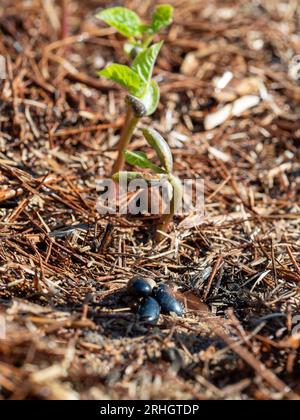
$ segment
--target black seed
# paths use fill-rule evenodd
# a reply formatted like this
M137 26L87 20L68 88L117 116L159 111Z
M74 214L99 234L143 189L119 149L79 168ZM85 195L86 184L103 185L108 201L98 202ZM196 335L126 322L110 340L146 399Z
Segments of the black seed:
M153 289L153 295L156 300L160 304L162 312L166 314L174 313L179 316L182 316L184 312L184 309L181 303L177 301L177 300L172 294L172 292L169 287L163 284Z
M157 286L156 285L155 281L151 279L148 279L140 277L134 277L129 281L128 286L130 293L136 296L143 297L147 297L151 295L152 293L153 287Z
M159 317L160 313L160 307L156 300L150 297L147 297L147 298L143 300L137 312L138 318L139 316L140 321L150 323L156 323Z

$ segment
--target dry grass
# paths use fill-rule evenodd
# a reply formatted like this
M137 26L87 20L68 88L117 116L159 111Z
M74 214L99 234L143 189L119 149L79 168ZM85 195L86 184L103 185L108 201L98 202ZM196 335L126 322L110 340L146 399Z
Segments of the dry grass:
M123 93L109 83L95 77L95 70L112 61L124 62L121 38L92 18L96 7L111 3L105 1L71 2L71 36L58 43L58 11L51 2L2 0L0 10L0 54L8 56L8 78L0 84L0 304L7 320L7 339L0 341L0 394L2 398L80 399L152 399L299 398L299 336L292 336L293 316L300 315L300 218L299 193L300 85L291 66L292 58L300 52L300 7L298 1L213 1L173 0L177 18L168 35L157 66L162 94L161 104L153 119L153 126L161 131L173 147L176 173L183 178L198 176L205 179L206 217L178 219L169 235L159 247L152 243L153 218L101 218L96 211L96 178L108 174L116 155L115 146L124 115ZM146 329L137 322L123 288L134 273L172 283L181 294L186 292L188 310L185 319L162 317L157 327ZM206 117L225 105L249 94L258 96L259 104L238 116L231 116L214 130L205 130ZM213 81L227 72L233 73L233 80L223 89L217 90ZM144 15L154 2L124 1ZM146 146L139 132L132 143L132 149ZM107 226L113 226L110 235L104 235Z

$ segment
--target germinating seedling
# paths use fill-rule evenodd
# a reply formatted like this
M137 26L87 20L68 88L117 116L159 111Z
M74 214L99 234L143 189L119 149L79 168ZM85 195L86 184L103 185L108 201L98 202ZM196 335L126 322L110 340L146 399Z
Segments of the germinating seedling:
M183 193L183 188L181 182L177 177L173 175L173 159L171 151L167 143L161 135L156 130L149 128L145 128L142 130L144 136L148 143L155 151L160 161L161 166L158 166L148 159L146 155L142 152L134 151L136 152L126 151L124 153L124 158L130 165L145 169L150 169L154 175L150 175L149 173L122 171L113 175L113 179L117 182L124 180L128 182L135 179L142 179L150 183L154 181L166 180L168 184L171 198L169 211L162 216L157 230L156 239L159 242L163 237L162 232L166 232L175 212L182 201Z
M152 75L155 63L163 42L156 43L151 45L154 35L163 28L171 24L173 17L173 8L169 5L160 5L155 8L150 24L145 24L136 13L124 7L115 7L104 10L97 14L97 17L111 26L127 38L124 48L126 54L130 56L133 60L131 67L120 64L113 64L98 73L100 75L117 83L126 89L128 93L126 97L127 112L125 121L118 146L118 157L113 167L113 173L120 171L123 167L125 161L124 152L128 145L135 129L140 119L145 116L153 114L157 108L160 96L159 88L156 82L152 79Z

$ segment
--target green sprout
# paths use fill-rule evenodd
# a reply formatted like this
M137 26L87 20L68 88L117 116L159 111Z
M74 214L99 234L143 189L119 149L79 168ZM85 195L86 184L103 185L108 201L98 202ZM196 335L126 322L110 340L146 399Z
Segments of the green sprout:
M129 182L135 179L143 179L153 185L153 181L159 181L163 179L167 180L171 198L169 211L162 215L161 219L157 228L156 239L159 243L164 237L163 232L166 232L170 223L171 222L176 211L179 207L182 201L183 195L183 189L181 181L173 173L173 159L171 151L167 143L161 135L156 130L149 128L145 128L142 130L144 136L148 143L155 151L160 162L160 167L147 158L145 153L138 151L134 151L134 152L126 150L124 153L124 158L128 164L143 169L149 169L153 173L121 171L113 174L113 180L119 182L123 179L125 179Z
M173 8L169 5L160 5L155 8L150 24L145 24L135 12L123 7L115 7L104 10L97 14L97 17L116 29L120 33L125 36L128 40L124 47L125 52L134 60L130 67L122 64L113 64L98 73L104 77L117 83L126 89L128 93L125 100L127 108L127 112L124 125L121 134L118 146L118 157L113 167L113 173L118 172L122 169L125 162L124 152L128 145L132 137L134 131L139 121L142 117L152 115L156 110L159 102L160 94L159 88L152 76L155 63L163 42L159 42L151 45L154 36L157 32L171 23L173 18Z

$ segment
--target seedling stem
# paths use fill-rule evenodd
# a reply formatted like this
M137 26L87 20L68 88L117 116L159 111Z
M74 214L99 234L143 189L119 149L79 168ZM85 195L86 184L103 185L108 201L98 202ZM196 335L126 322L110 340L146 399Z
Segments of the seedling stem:
M134 131L138 123L140 118L136 117L133 113L132 109L128 106L124 124L121 135L118 145L118 156L113 166L112 175L118 172L123 168L125 161L124 153L132 137Z

